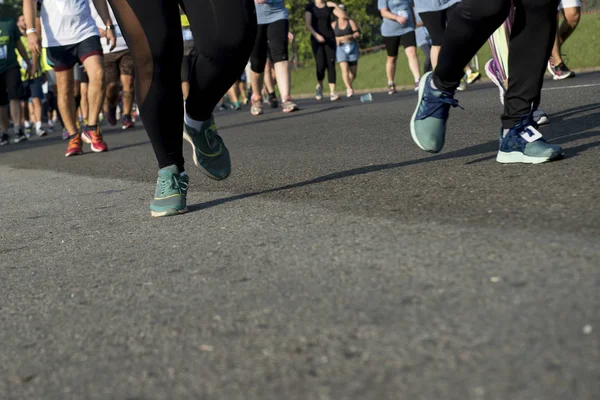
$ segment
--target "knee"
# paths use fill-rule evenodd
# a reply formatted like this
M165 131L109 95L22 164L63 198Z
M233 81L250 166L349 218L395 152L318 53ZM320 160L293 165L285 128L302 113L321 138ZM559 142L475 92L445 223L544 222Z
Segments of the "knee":
M96 68L92 71L88 71L88 75L89 79L90 82L94 82L96 84L103 84L104 80L104 76L105 76L103 67L100 67Z
M574 30L577 26L580 20L581 16L581 12L580 8L570 8L564 10L564 16L565 20L569 26Z

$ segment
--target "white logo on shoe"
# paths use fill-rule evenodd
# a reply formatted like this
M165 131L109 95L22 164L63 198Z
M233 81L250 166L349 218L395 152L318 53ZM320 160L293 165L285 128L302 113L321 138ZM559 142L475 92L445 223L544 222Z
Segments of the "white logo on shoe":
M536 129L532 126L529 126L523 130L520 134L520 135L523 139L529 143L531 143L537 140L542 138L542 134Z

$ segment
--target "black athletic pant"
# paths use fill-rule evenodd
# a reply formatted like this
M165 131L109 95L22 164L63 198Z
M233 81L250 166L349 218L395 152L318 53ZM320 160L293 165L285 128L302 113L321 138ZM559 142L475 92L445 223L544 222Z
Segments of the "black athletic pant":
M505 108L502 117L504 129L510 129L519 122L521 117L539 104L543 78L554 40L557 22L556 11L560 0L517 0L513 2L516 8L509 49L509 78L508 87L505 97ZM464 74L463 69L496 29L502 24L507 17L511 6L511 0L463 0L456 8L448 23L438 60L438 64L433 77L435 86L440 89L454 92Z
M179 5L178 0L109 0L131 51L135 64L136 95L144 126L151 140L160 168L175 164L183 171L184 160L182 152L183 102L181 88L181 67L183 52L183 41L180 22ZM195 55L190 72L190 93L186 103L186 112L192 119L202 121L209 119L216 104L242 73L250 55L256 34L256 14L253 0L181 0L181 5L185 9L195 41Z
M326 39L325 43L320 43L313 37L311 37L312 48L316 63L316 71L317 79L319 82L324 80L325 74L325 70L327 70L328 80L330 84L336 84L336 68L335 64L336 58L336 44L335 39Z

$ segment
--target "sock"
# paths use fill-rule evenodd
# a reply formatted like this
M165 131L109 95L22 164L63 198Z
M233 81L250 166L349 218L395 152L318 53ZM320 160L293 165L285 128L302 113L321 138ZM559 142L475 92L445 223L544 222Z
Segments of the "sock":
M184 104L184 120L185 124L196 130L200 131L202 127L202 126L205 121L197 121L191 118L187 113Z
M505 137L509 131L509 129L503 129L503 137Z
M470 74L472 73L472 69L470 68L466 68L465 72L466 74Z
M40 130L42 127L42 122L40 121L38 122L36 122L35 127L36 125L36 130Z
M186 176L187 176L187 175L186 171L184 171L180 173L180 175L181 177Z
M24 123L24 127L26 128L30 128L31 127L31 123L29 121L25 121Z
M97 130L98 126L99 125L88 125L88 129L91 131L95 132Z
M394 85L394 82L392 81L388 81L388 86L393 85Z
M50 127L54 127L54 121L50 119L48 121L48 126Z

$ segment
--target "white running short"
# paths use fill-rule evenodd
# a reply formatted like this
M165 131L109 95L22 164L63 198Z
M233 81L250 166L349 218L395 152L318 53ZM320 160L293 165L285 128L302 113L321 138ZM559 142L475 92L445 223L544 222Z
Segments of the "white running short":
M568 8L581 7L581 0L562 0L559 5L559 10L562 9Z

